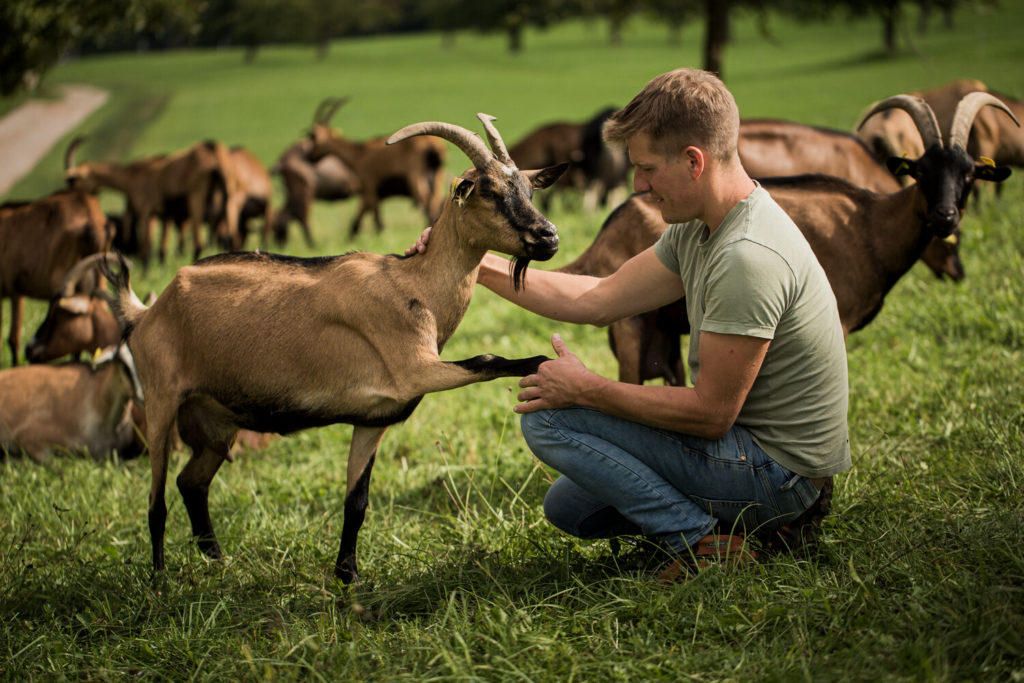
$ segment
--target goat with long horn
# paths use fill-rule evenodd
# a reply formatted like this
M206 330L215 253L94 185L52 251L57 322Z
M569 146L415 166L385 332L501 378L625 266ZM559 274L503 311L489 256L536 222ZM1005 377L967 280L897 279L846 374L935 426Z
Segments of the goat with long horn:
M114 308L136 361L145 397L152 472L149 519L155 571L164 569L165 495L169 450L174 424L193 455L176 479L200 547L210 557L222 556L207 509L209 485L225 458L239 427L283 433L340 422L353 424L342 535L334 572L345 583L357 581L356 538L365 515L370 473L386 428L407 418L425 394L501 377L531 374L546 357L508 359L487 355L447 362L438 356L468 308L482 256L491 248L522 260L551 258L558 248L556 228L531 203L532 191L555 182L565 167L521 171L497 159L476 135L461 127L437 122L412 125L391 136L393 141L420 134L438 135L454 143L468 155L474 166L454 182L451 198L434 224L429 253L408 257L357 252L339 256L306 259L262 253L221 254L183 268L151 307L144 306L131 290L126 269L106 269L115 292Z

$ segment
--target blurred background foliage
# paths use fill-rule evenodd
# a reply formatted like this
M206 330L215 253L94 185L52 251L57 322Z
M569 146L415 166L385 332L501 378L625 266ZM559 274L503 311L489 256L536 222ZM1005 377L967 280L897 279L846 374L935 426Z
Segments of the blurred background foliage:
M997 0L528 0L224 0L5 0L0 6L0 96L38 88L47 71L64 58L100 52L165 50L183 47L242 47L245 62L256 61L261 46L283 44L309 45L322 60L332 40L356 35L441 31L450 46L460 31L504 34L506 47L512 54L527 49L523 39L527 28L546 28L563 21L584 18L605 23L609 45L619 45L625 27L634 16L654 19L666 27L668 42L680 42L684 25L700 22L703 39L703 67L724 76L725 51L730 39L730 24L737 14L755 14L763 37L773 42L772 17L778 15L814 22L869 15L879 19L879 51L890 56L913 47L913 33L926 31L933 16L950 25L958 5L999 6Z

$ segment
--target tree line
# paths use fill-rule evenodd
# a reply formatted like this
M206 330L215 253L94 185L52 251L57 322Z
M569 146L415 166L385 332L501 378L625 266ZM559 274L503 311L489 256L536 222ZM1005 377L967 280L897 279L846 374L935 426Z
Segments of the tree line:
M256 60L260 46L285 43L309 44L318 58L325 57L333 40L350 36L397 32L440 31L449 45L460 31L502 33L509 52L523 51L525 30L583 17L606 22L608 43L617 45L630 18L643 15L666 25L666 40L680 44L683 27L692 22L702 22L704 68L724 76L724 53L729 41L730 19L738 13L754 13L765 37L771 40L769 14L776 13L812 22L873 14L881 23L880 46L889 55L900 50L900 37L917 10L917 31L926 29L932 17L938 15L950 26L957 5L998 5L997 0L485 0L192 0L5 0L0 6L0 92L3 96L36 86L46 71L67 55L112 51L241 46L246 61Z

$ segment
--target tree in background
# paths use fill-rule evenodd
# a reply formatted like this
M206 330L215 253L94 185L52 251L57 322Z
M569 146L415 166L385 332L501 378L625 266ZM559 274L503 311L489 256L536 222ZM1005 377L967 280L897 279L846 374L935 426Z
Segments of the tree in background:
M700 0L647 0L645 5L649 14L666 25L668 29L668 45L682 46L682 30L685 24L701 13L703 6Z
M101 49L117 43L119 37L130 34L137 40L150 35L164 41L189 42L197 34L201 0L2 0L0 7L0 95L10 95L25 87L34 88L61 57L70 52L86 48Z
M572 0L490 0L483 2L476 0L429 0L423 4L428 10L428 18L433 26L447 30L466 28L484 33L505 32L509 52L516 53L523 49L523 31L530 26L545 28L576 13L575 9L576 3Z
M586 16L598 16L608 20L609 28L609 44L616 47L622 46L622 34L628 19L642 6L635 0L580 0L578 6L573 8L574 13L579 12Z

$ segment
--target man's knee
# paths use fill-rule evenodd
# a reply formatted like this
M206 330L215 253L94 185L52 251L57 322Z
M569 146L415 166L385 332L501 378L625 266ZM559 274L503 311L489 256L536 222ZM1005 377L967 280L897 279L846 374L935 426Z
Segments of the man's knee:
M527 443L534 452L536 452L536 446L540 440L540 437L551 429L551 424L549 418L551 411L547 410L543 410L535 412L522 414L520 423L522 432Z

